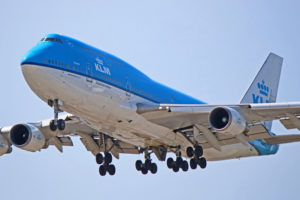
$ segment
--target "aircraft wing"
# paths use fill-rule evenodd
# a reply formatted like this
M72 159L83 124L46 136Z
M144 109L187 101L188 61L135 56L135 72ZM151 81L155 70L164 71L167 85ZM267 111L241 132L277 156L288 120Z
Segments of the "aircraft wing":
M214 109L218 107L226 107L231 108L239 112L244 118L247 122L247 124L255 124L253 123L268 121L280 119L285 124L290 127L293 127L292 123L299 123L300 128L300 121L298 116L300 116L300 102L292 102L290 103L272 103L250 104L217 105L198 105L176 104L166 104L156 105L148 106L150 105L141 104L137 105L137 112L150 121L157 124L167 127L171 129L178 129L196 124L209 125L209 121L208 120L210 112ZM282 120L289 120L287 122Z
M36 128L42 133L45 138L46 143L43 147L44 150L50 146L55 146L59 152L63 152L63 146L73 146L72 137L79 136L81 141L84 145L86 149L95 155L100 152L104 152L104 145L109 149L114 156L119 159L119 153L140 154L139 150L136 146L117 140L102 133L92 128L86 123L77 116L67 115L60 118L65 120L66 126L65 130L61 131L56 131L54 132L50 130L49 125L51 120L44 120L40 122L36 123L32 123L22 124L27 126L29 125ZM1 142L11 148L11 142L10 144L9 134L12 127L4 127L0 129L0 154L1 152ZM106 143L104 143L104 137L106 137ZM9 153L10 149L7 153Z
M149 121L156 124L172 129L175 132L179 132L183 133L191 139L195 139L199 143L205 148L213 147L220 150L220 146L237 143L242 143L246 144L247 141L269 138L268 143L273 144L285 143L295 141L299 141L299 136L285 138L281 137L281 140L276 136L272 136L263 124L265 121L278 120L288 129L295 128L300 128L300 102L292 102L288 103L272 103L250 104L217 105L194 105L172 104L149 105L141 104L137 104L137 112ZM242 134L226 134L215 131L210 124L209 119L211 112L215 109L220 107L234 109L246 122L246 131ZM197 130L200 134L195 134L195 126ZM274 137L278 138L274 139L269 139Z

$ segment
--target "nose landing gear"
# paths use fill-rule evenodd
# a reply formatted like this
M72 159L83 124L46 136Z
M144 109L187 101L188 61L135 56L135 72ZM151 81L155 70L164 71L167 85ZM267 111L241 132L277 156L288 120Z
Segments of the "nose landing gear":
M51 131L56 131L58 129L62 131L63 129L64 131L66 124L65 126L65 121L62 119L58 119L58 115L61 111L62 112L64 111L60 109L60 107L62 104L62 102L57 99L53 100L55 101L51 100L48 100L48 105L52 107L54 107L54 119L52 120L51 121L49 125Z

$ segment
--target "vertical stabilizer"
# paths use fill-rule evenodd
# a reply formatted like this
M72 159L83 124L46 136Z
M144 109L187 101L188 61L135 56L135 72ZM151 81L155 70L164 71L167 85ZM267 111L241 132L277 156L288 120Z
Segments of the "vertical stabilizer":
M276 102L277 94L281 71L283 60L283 58L273 53L270 53L260 70L253 81L242 99L240 103L271 103ZM269 122L265 122L264 124L266 128L270 131L271 130L272 122L271 121Z

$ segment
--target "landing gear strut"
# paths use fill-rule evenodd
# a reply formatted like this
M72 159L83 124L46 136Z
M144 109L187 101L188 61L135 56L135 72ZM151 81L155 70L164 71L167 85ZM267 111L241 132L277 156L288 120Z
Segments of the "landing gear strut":
M52 107L54 107L54 119L52 120L51 121L49 126L51 131L56 131L57 129L57 128L62 131L63 130L65 129L65 121L62 119L58 119L58 115L60 112L64 112L60 109L60 107L62 103L57 99L53 100L55 101L51 100L48 100L48 105Z
M144 175L148 173L149 170L152 174L156 174L157 172L157 164L152 162L150 155L151 154L147 151L149 150L145 150L145 160L144 164L141 160L137 160L135 164L135 166L137 170L137 171L141 171Z

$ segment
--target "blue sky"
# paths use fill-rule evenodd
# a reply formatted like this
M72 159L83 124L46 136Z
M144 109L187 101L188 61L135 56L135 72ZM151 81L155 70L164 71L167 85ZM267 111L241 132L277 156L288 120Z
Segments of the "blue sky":
M0 107L0 126L12 125L19 122L32 122L52 117L52 110L33 93L24 81L19 64L22 56L47 33L59 33L73 37L120 57L156 80L202 100L214 104L238 103L270 51L284 57L284 61L277 101L300 101L299 85L300 19L300 2L295 0L279 1L256 0L250 1L178 1L174 0L156 1L64 1L28 1L0 1L0 55L1 60L0 77L1 102ZM114 176L100 177L93 155L86 151L79 139L75 138L73 148L66 148L62 155L54 147L35 153L27 152L14 148L13 153L0 157L0 184L1 198L6 199L93 199L107 198L118 199L232 199L295 199L300 196L299 185L300 143L282 145L275 156L256 157L208 163L208 169L176 173L169 171L164 163L159 163L159 172L155 175L143 176L134 169L134 162L143 156L121 156L121 160L115 161L118 173ZM275 123L272 130L279 134L298 133L298 131L287 131L279 123Z

